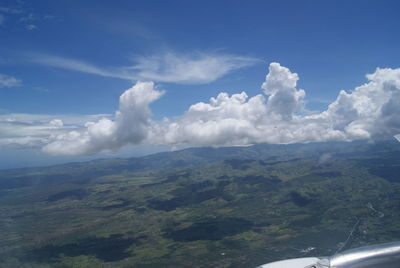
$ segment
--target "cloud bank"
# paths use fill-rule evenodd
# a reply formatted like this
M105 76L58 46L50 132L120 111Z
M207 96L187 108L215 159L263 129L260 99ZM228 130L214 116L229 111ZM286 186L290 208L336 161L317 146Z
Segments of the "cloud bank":
M24 149L31 148L40 149L44 146L53 141L57 135L68 133L73 130L78 129L86 122L90 120L98 120L101 118L111 116L106 114L98 115L90 115L86 116L78 115L54 115L32 114L24 114L2 113L0 112L0 147L18 149Z
M351 92L340 91L336 100L328 106L327 110L318 114L308 115L304 111L304 105L305 91L297 88L298 75L277 63L270 63L269 72L262 86L264 93L250 98L244 92L230 96L225 93L221 93L215 98L211 98L209 103L199 103L192 105L186 113L179 117L162 122L154 123L153 136L149 142L155 142L163 144L187 144L199 146L224 146L245 145L261 143L281 144L332 141L372 140L391 138L400 131L400 69L378 69L372 74L366 76L369 82L356 88Z
M250 97L244 92L232 95L222 92L215 97L210 98L209 102L201 102L191 105L185 113L179 116L158 121L152 120L149 105L162 96L163 92L156 89L154 82L139 82L122 94L119 101L119 108L113 117L106 117L86 123L84 127L51 135L43 149L47 153L57 155L78 155L93 154L105 151L114 151L128 144L134 144L202 146L237 146L261 143L281 144L334 141L373 140L392 138L400 132L400 69L379 68L372 74L367 75L368 82L349 92L341 90L335 101L330 104L326 110L319 113L310 114L305 110L304 103L306 96L305 90L297 88L298 75L277 63L271 63L265 81L261 86L260 94ZM49 121L49 126L64 128L60 121Z

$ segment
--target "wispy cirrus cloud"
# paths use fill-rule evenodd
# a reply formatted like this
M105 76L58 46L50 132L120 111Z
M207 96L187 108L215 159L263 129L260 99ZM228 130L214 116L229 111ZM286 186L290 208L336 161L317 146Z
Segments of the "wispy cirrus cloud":
M14 8L10 7L0 6L0 12L1 12L9 14L20 14L25 12L22 9L18 8Z
M133 81L137 80L163 82L185 84L202 84L212 82L236 70L256 64L260 60L249 57L245 57L229 54L203 53L198 52L187 54L180 54L169 52L163 54L135 57L132 65L121 67L100 67L81 60L62 57L44 54L33 53L25 55L25 60L32 63L97 75L116 78L125 79Z
M16 87L21 85L22 83L22 81L12 76L4 74L0 74L0 88L8 87Z
M28 30L32 30L37 29L37 26L33 24L35 20L37 20L36 16L30 11L30 8L26 9L23 5L24 4L17 3L16 5L12 6L0 6L0 25L2 26L6 26L5 22L10 23L24 25L24 27Z
M64 69L74 71L86 73L108 77L112 77L124 79L132 80L133 77L128 75L123 72L116 70L108 70L105 68L98 67L92 64L79 60L62 57L44 54L38 53L30 53L24 55L24 59L29 62L42 65Z
M29 24L28 26L27 24L25 28L30 31L32 31L38 29L38 27L37 26L33 24Z
M32 7L32 5L23 1L11 1L10 5L4 5L0 6L0 26L5 27L13 26L10 28L21 27L29 31L40 29L39 25L43 25L46 21L47 24L50 20L56 21L60 21L60 18L49 14L44 14Z
M228 54L212 54L199 52L187 54L178 54L169 52L160 55L142 56L136 58L136 64L128 69L135 71L135 74L142 79L163 82L170 82L186 84L199 84L212 82L222 77L235 70L253 65L259 61L258 59Z

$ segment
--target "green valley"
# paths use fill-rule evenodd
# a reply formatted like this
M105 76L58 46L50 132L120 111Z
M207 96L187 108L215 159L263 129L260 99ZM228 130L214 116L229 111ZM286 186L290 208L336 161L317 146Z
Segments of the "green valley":
M381 242L400 240L400 144L395 141L371 144L362 142L346 143L342 142L283 145L258 145L247 147L213 148L194 148L137 158L119 159L107 159L39 168L0 171L0 267L254 267L260 264L284 258L331 255L340 250Z

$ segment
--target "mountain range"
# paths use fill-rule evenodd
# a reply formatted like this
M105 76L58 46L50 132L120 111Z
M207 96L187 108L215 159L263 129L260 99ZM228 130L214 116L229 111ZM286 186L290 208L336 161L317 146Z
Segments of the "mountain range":
M254 267L260 264L284 258L329 255L353 247L400 239L400 143L394 140L383 142L340 142L276 145L263 144L245 147L205 148L192 148L135 158L104 159L46 167L6 170L0 171L0 257L2 267Z

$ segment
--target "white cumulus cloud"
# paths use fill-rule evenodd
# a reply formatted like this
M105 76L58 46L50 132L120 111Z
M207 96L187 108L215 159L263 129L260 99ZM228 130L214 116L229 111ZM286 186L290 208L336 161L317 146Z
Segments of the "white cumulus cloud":
M153 138L150 142L156 142L162 144L179 144L223 146L236 145L246 145L258 143L271 143L278 144L328 141L368 139L382 139L389 138L400 132L400 69L377 69L375 73L367 75L369 82L349 92L341 91L335 101L329 105L327 110L317 114L309 115L301 113L304 103L305 91L297 88L298 75L277 63L270 63L269 72L262 86L265 95L260 94L249 98L244 92L230 96L226 93L221 93L215 98L211 98L209 103L199 103L192 105L186 113L181 116L171 119L167 119L163 122L154 123Z
M139 143L147 137L148 133L151 115L149 104L159 98L164 92L156 90L153 82L138 82L131 88L127 90L120 96L119 105L119 110L115 112L114 120L107 118L102 118L96 122L90 122L86 123L84 128L55 136L52 142L46 145L43 149L46 153L53 154L73 155L88 154L93 154L105 151L112 151L128 144L135 144Z
M330 104L328 109L319 115L318 117L331 123L333 129L341 131L350 139L383 139L391 137L400 132L400 119L398 115L400 114L400 69L392 69L388 68L382 69L378 68L373 74L366 75L369 82L361 86L357 87L350 93L342 91L334 102Z
M340 91L336 100L331 103L325 111L312 114L306 113L304 107L305 91L297 88L298 75L277 63L271 63L264 83L262 84L260 94L250 97L244 92L231 95L221 92L215 97L210 98L209 102L201 102L191 105L185 113L179 116L156 121L151 119L150 103L160 98L163 92L156 89L153 82L139 82L122 94L119 101L119 108L114 117L108 116L86 123L84 127L76 127L66 132L65 120L48 120L45 127L47 132L49 128L59 129L61 132L46 136L46 145L42 148L46 152L52 154L74 155L93 154L104 151L113 151L129 144L184 146L236 146L260 143L282 144L333 141L373 140L399 137L400 129L400 69L379 68L372 74L367 75L367 82L351 91Z
M287 120L292 118L293 113L297 110L303 108L303 99L305 96L305 91L300 89L295 88L299 79L297 73L291 73L289 69L280 65L279 63L271 63L269 67L269 72L266 77L266 81L263 83L262 87L264 90L265 94L269 95L268 100L268 110L276 115L278 115L283 119Z

